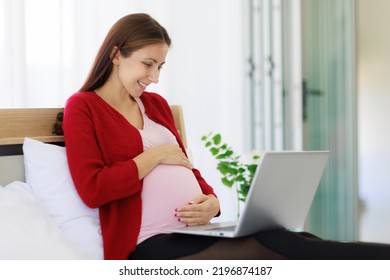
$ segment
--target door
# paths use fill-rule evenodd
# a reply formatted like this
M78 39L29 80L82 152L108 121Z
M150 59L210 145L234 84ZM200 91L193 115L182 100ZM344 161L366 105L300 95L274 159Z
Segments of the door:
M307 230L327 239L340 240L356 240L358 230L357 207L358 195L357 172L357 108L355 82L354 0L302 0L302 65L303 133L303 147L307 150L329 150L331 155L307 221Z

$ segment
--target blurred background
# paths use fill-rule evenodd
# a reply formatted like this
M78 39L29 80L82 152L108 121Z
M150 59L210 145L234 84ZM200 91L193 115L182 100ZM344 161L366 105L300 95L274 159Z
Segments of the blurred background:
M126 14L140 12L148 13L166 27L173 41L159 84L147 89L163 95L171 104L179 104L183 107L189 144L195 164L209 183L214 186L222 202L222 220L234 219L236 210L235 193L221 184L215 161L199 139L210 132L220 132L223 138L238 154L247 155L253 151L278 150L330 150L331 156L310 212L305 229L328 239L390 242L390 222L387 217L390 212L390 176L386 166L390 160L390 135L386 126L390 113L390 80L387 75L390 62L390 37L385 30L389 23L390 1L384 0L123 0L0 0L0 108L39 107L63 107L68 97L79 89L85 79L98 49L108 30L118 19Z

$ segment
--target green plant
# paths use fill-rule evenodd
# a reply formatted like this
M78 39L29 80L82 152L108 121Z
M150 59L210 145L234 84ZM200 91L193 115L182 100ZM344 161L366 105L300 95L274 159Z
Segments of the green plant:
M253 163L243 163L240 156L235 153L230 146L225 143L222 143L222 136L218 133L216 134L210 133L202 137L201 140L205 142L205 146L218 161L217 169L222 175L222 183L229 188L235 186L239 204L239 200L245 202L252 181L257 167L256 161L261 157L256 154L252 156Z

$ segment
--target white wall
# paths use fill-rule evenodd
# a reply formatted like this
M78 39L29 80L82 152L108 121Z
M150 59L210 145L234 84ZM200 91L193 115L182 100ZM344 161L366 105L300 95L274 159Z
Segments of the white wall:
M390 38L388 29L390 25L390 0L358 0L357 5L357 60L358 100L359 146L359 167L360 193L365 207L362 214L360 226L360 239L364 241L390 242L390 222L389 218L390 210L390 133L389 125L390 113Z

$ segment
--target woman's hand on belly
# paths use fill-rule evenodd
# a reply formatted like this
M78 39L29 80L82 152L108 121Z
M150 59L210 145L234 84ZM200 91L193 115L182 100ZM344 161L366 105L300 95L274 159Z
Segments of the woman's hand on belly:
M137 165L139 174L139 179L142 179L158 165L160 164L175 165L180 165L192 170L193 167L189 160L183 152L178 144L163 144L165 145L156 146L148 149L133 159Z
M208 224L212 218L216 216L220 209L219 200L213 195L205 195L203 194L198 196L192 201L188 205L184 205L179 207L175 210L177 214L175 214L179 221L189 226L200 225Z
M177 165L181 165L188 168L188 169L192 169L193 167L186 155L183 152L179 145L175 144L167 144L159 146L152 148L153 149L157 149L161 155L160 159L159 164Z

